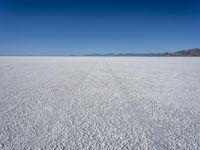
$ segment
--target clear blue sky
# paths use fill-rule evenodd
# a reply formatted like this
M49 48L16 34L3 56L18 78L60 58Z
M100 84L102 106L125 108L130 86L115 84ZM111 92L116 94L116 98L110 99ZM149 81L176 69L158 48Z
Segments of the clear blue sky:
M112 0L70 0L72 1L62 0L0 0L0 55L58 55L77 54L100 53L138 53L161 52L180 50L184 49L200 47L200 0Z

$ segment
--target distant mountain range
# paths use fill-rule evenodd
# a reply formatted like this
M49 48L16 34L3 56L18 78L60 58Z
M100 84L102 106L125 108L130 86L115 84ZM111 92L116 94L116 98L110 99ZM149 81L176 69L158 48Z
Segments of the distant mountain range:
M125 56L129 57L127 56L164 56L162 57L167 56L186 56L184 57L189 56L193 56L195 57L200 56L200 49L198 48L193 48L195 49L182 50L174 52L158 53L143 53L139 54L131 53L121 53L117 54L113 53L103 54L92 54L82 55L85 56L114 56L116 57Z
M51 56L49 57L54 56L75 56L73 57L80 56L97 56L102 57L100 56L109 57L132 57L136 56L135 57L139 56L150 57L155 57L153 56L158 57L200 57L200 48L192 48L194 49L182 50L173 52L157 53L115 53L99 54L100 53L93 54L89 54L73 55L25 55L27 54L23 55L0 55L1 56Z

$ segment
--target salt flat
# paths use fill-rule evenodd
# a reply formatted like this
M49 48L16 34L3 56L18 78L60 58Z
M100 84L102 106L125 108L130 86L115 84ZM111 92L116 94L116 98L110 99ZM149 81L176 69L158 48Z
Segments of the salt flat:
M178 149L200 149L200 58L154 57L80 57L0 57L0 149L4 150L17 149L96 149L105 149L109 150L114 149Z

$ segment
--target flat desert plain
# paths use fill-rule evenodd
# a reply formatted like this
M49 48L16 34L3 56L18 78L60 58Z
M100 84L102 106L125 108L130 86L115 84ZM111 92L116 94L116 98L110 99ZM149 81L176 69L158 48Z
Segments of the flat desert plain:
M139 149L167 150L180 149L200 149L200 58L188 57L0 57L0 150L30 149L34 150L45 149L82 150L90 149L94 150L101 149L105 150L120 149L128 150Z

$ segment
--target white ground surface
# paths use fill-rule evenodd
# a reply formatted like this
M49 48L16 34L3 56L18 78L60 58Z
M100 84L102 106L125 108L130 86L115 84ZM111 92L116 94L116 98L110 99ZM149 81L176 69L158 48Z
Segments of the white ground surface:
M167 58L153 57L149 58L137 57L130 58L74 57L0 57L0 149L4 150L17 149L96 149L156 149L160 150L165 149L192 149L190 150L200 149L200 58Z

